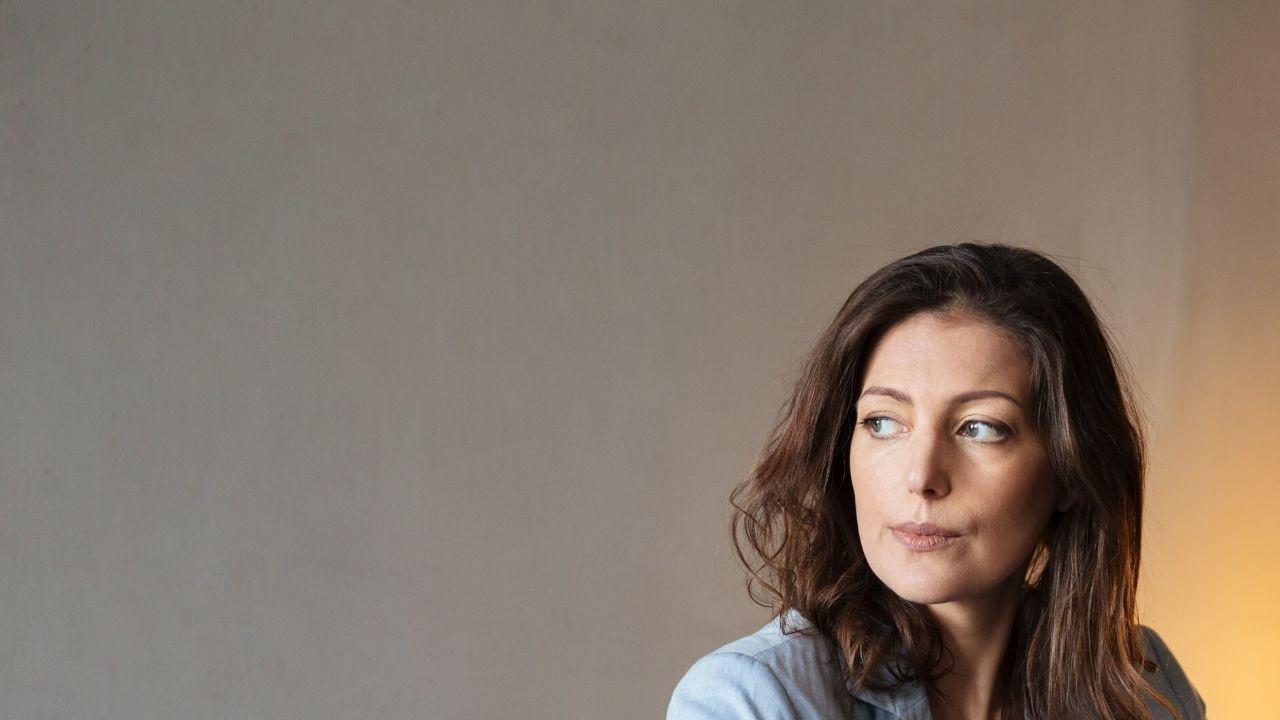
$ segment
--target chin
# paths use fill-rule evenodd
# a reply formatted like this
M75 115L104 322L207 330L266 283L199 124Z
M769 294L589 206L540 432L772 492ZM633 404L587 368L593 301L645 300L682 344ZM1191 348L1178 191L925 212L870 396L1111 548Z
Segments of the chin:
M933 605L951 602L957 598L956 593L950 592L947 588L931 587L927 585L923 586L892 584L885 583L893 592L903 599L913 603L924 605Z
M946 573L924 568L909 569L901 567L895 567L891 570L883 572L873 565L872 569L885 585L902 599L915 603L932 605L949 602L966 596L968 588Z

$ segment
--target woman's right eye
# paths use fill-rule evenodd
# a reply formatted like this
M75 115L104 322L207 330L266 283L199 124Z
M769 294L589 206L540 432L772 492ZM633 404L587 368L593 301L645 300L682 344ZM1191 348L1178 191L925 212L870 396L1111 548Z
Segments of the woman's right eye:
M897 433L887 431L891 430L893 425L898 425L897 421L887 416L872 416L863 420L860 424L866 427L873 437L882 438L887 438Z

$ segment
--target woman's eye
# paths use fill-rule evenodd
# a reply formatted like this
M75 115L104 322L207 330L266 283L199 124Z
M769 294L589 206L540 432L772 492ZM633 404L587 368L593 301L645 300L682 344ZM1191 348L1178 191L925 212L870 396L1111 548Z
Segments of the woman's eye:
M875 416L863 420L861 424L867 427L873 437L888 437L895 433L889 432L894 425L898 425L897 421L885 416Z
M1006 433L999 427L992 423L979 420L966 421L962 427L962 431L965 436L977 440L985 442L995 442L1004 439Z

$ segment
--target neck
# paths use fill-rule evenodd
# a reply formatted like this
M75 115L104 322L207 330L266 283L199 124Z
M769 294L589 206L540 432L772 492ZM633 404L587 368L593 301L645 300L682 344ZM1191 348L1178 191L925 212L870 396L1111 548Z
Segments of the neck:
M955 667L934 685L946 693L945 700L930 690L929 700L935 720L951 720L958 717L967 720L987 720L998 717L1003 698L1001 667L1011 634L1019 599L1021 573L1014 573L1010 580L982 595L949 602L925 606L940 631L945 645L955 659Z

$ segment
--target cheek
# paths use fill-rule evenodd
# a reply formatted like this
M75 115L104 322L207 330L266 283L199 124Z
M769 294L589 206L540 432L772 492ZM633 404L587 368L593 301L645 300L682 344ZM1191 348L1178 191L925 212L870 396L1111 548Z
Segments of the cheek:
M887 505L891 488L881 480L885 474L876 472L865 465L860 466L852 465L850 469L850 475L859 536L867 540L874 539L877 528L883 525L890 509Z
M905 492L902 480L907 470L902 466L902 462L891 453L878 452L876 447L862 449L856 456L851 457L849 464L850 477L855 499L866 498L872 502Z
M1038 473L1030 477L1005 476L1005 483L992 485L981 503L989 538L1005 549L1021 553L1037 541L1056 504L1053 481L1047 474Z

